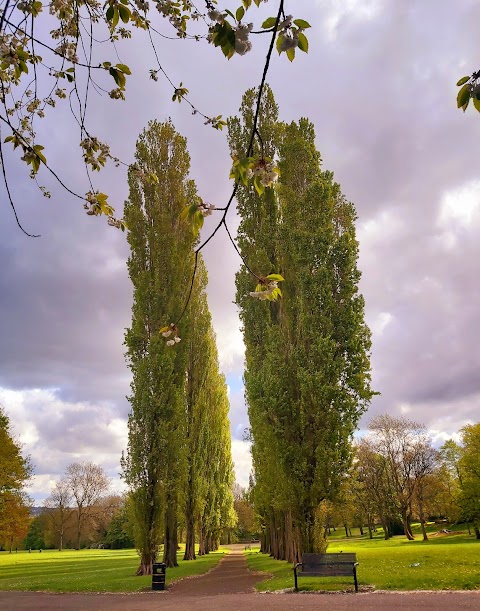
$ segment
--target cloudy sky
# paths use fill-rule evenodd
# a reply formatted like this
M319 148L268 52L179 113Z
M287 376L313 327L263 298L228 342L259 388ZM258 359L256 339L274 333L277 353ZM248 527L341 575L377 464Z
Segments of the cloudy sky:
M480 177L478 157L479 114L470 108L465 115L456 109L456 80L480 67L477 25L480 20L480 4L475 0L343 0L286 0L286 12L310 21L310 52L291 63L275 55L268 77L285 121L307 116L314 122L325 168L332 169L346 196L357 205L360 248L361 290L365 297L367 320L373 334L372 363L374 389L379 391L361 425L378 412L403 415L424 423L438 444L466 423L479 420L480 411L480 290L477 285L480 256ZM16 156L9 154L5 162L19 215L26 229L43 237L29 239L18 230L3 189L0 199L0 400L36 469L31 493L39 503L71 461L93 460L103 465L119 490L119 456L125 446L130 376L124 361L123 334L130 320L132 294L125 263L129 251L124 236L101 220L85 216L81 203L62 191L45 173L39 180L53 192L50 200L43 198ZM171 118L179 131L188 138L193 176L204 199L222 206L230 191L228 150L225 135L203 125L185 103L173 105L168 83L148 80L148 69L156 67L146 44L140 41L120 49L122 61L132 68L125 102L92 96L87 119L91 132L111 144L114 155L131 162L137 136L149 120ZM158 40L162 64L175 83L184 82L193 103L207 115L236 114L244 90L259 83L268 41L256 38L251 54L226 61L216 49L198 42ZM241 438L248 421L242 387L243 346L234 299L234 274L240 261L221 234L204 252L210 274L209 295L221 361L230 388L232 443L238 481L245 485L250 468L248 446ZM38 141L45 145L49 162L72 188L82 193L89 190L80 162L77 131L65 104L37 125ZM94 179L120 211L128 193L124 169L110 168ZM257 14L259 19L274 14L276 3L272 1ZM232 212L229 224L234 231L238 222Z

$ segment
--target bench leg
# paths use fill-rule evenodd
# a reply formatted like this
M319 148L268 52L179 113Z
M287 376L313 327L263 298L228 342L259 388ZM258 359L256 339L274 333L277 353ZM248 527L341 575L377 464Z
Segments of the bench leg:
M294 567L294 577L295 587L295 591L298 592L298 588L297 573L296 567Z
M355 588L355 592L358 593L358 586L357 577L356 568L354 565L353 569L354 577Z

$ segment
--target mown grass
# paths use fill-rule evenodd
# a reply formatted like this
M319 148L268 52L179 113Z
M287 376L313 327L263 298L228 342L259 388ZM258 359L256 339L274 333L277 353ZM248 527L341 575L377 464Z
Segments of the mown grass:
M45 549L42 553L23 551L16 553L0 552L0 590L46 591L57 592L137 592L151 589L151 576L134 576L139 563L138 556L135 550L65 550L61 552ZM216 566L223 556L226 550L220 550L198 558L194 561L183 561L183 550L176 555L180 566L166 570L166 581L167 585L181 578L204 573Z
M480 589L480 542L465 534L457 534L434 538L424 543L420 538L410 542L404 537L395 537L387 541L379 537L378 532L373 541L365 537L331 541L327 552L356 552L359 563L357 570L359 586L369 586L377 589L408 590L469 590ZM254 549L246 555L249 568L254 571L264 571L273 576L255 586L259 591L271 591L294 587L292 564L272 559ZM336 590L353 589L353 578L336 577L332 578L303 578L299 577L299 590Z

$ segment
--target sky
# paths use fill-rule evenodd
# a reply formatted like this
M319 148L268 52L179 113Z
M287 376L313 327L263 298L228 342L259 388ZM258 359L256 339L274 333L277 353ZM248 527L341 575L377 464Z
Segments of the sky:
M359 247L360 289L365 298L367 322L372 332L372 379L377 395L359 426L364 430L373 416L383 412L424 423L437 445L457 433L464 424L480 420L480 290L477 285L480 256L480 174L478 168L479 113L469 108L465 114L456 109L457 79L479 68L478 32L480 4L473 0L411 0L405 3L394 0L286 0L286 13L310 22L308 55L300 53L292 64L283 56L274 55L267 79L275 94L281 120L292 121L304 116L313 121L324 168L333 171L346 197L356 205ZM90 460L102 465L112 479L112 490L121 490L119 458L126 445L130 374L124 360L123 335L131 320L132 290L126 267L128 248L124 234L85 214L81 201L70 196L43 171L38 181L52 191L51 199L43 198L15 153L7 151L6 168L19 216L27 231L41 234L41 238L27 238L17 227L3 188L0 200L0 401L10 417L14 432L34 464L35 476L28 491L39 504L71 462ZM133 160L136 139L149 120L172 119L178 131L188 139L192 175L204 200L223 206L232 186L228 177L230 161L225 133L204 125L185 103L173 103L168 82L148 80L148 70L156 65L144 39L119 45L120 59L131 67L126 102L92 94L87 117L90 132L109 143L114 154L129 163ZM158 39L161 64L176 84L182 81L196 107L209 116L237 114L243 92L260 82L268 40L256 36L251 53L226 61L218 50L202 42ZM221 233L204 251L209 274L208 296L217 338L221 368L227 378L231 408L232 449L238 481L245 486L251 466L248 444L243 438L248 419L243 390L243 344L234 296L234 276L240 260ZM90 189L82 169L77 128L65 102L37 125L38 142L45 144L48 161L71 188L83 194ZM128 192L125 168L108 167L94 179L120 213ZM256 22L275 13L276 2L272 1L253 13ZM228 218L231 231L236 231L238 220L233 210ZM205 224L204 235L214 226L211 217ZM170 33L167 23L160 22L159 30ZM238 2L219 3L234 8Z

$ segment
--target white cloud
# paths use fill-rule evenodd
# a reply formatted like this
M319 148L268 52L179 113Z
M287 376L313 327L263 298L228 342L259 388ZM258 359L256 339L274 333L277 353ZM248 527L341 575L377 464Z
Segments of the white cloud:
M234 463L234 468L237 482L243 487L248 487L249 481L249 476L252 470L252 460L250 450L251 445L250 442L243 441L236 439L232 439L232 456Z
M449 228L453 225L463 229L471 227L474 221L480 220L478 216L480 209L480 181L473 181L459 187L448 191L443 195L440 207L438 221L439 225L444 228Z
M92 461L103 467L112 480L112 490L118 491L124 489L124 485L119 478L119 460L121 452L127 446L127 421L116 415L114 406L105 402L95 405L88 402L71 402L60 399L58 389L15 390L0 388L0 401L9 416L13 432L22 445L22 454L30 456L34 469L34 478L27 490L35 499L40 500L48 496L54 482L58 480L71 462L81 462Z
M325 15L324 28L330 40L335 40L340 33L340 27L344 20L351 20L355 22L369 21L374 19L379 13L383 4L382 0L342 0L342 3L335 0L317 0L317 4Z

